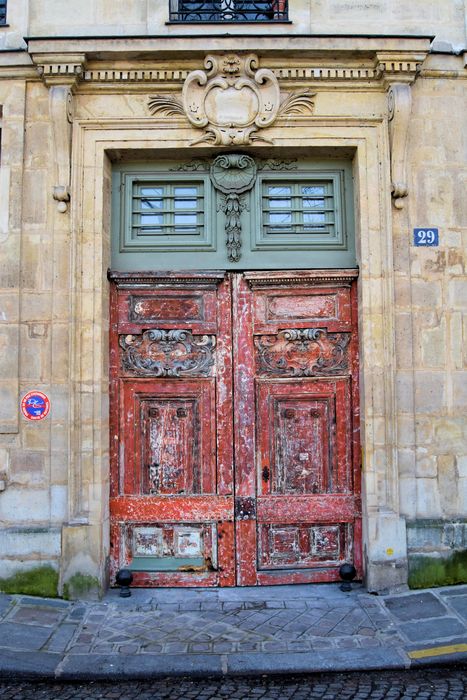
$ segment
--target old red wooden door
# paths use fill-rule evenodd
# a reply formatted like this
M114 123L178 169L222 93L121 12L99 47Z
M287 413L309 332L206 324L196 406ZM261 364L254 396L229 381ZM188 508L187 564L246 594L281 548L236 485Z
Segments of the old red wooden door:
M312 272L287 272L245 273L235 278L233 295L234 327L235 448L237 579L238 585L269 584L337 580L339 566L345 561L352 561L361 575L361 537L358 422L358 389L355 285L352 281L352 272L340 271Z
M124 565L133 568L136 585L240 585L337 580L340 563L352 560L361 574L356 313L353 273L340 271L323 274L305 272L117 274L113 277L111 321L111 536L113 573Z
M232 417L231 295L229 278L222 272L211 271L199 275L195 273L129 274L112 274L111 329L111 481L110 496L112 572L129 565L134 571L134 585L149 586L234 585L234 523Z

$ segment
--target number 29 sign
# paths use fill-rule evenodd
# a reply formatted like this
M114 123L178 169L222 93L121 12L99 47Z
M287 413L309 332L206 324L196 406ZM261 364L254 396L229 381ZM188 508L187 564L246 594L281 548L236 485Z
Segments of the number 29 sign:
M418 247L422 246L435 247L439 245L439 233L438 228L430 227L431 228L426 227L426 228L413 228L414 241L414 245Z

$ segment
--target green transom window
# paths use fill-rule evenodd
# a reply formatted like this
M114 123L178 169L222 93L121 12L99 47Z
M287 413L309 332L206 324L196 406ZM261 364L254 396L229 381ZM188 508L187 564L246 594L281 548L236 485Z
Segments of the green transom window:
M196 158L184 161L161 160L157 163L120 163L114 167L112 197L112 268L123 271L177 269L274 269L354 267L356 263L354 242L352 174L350 162L344 159L315 160L311 159L295 160L263 159L236 153L223 155L216 158Z
M267 234L302 233L333 233L335 224L334 198L331 183L270 183L263 183L262 205L263 221L263 231Z
M190 183L186 182L174 183L153 182L143 183L136 181L133 185L132 214L132 237L147 236L188 235L201 235L204 229L204 190L203 183Z

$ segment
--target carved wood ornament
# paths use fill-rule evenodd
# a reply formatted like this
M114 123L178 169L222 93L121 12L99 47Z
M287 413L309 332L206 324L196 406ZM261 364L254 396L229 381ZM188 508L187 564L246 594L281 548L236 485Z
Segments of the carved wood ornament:
M184 115L195 128L204 129L204 134L189 145L206 142L216 145L247 145L259 140L273 143L257 132L272 125L278 116L288 114L300 114L313 111L314 105L311 98L315 95L308 90L300 90L281 98L280 88L275 74L270 70L265 68L259 69L259 59L253 54L242 56L233 53L222 56L207 55L204 62L204 70L197 70L190 72L185 81L181 97L165 95L156 95L149 98L149 108L152 114L159 114L167 116Z
M119 344L123 351L121 361L123 370L142 376L163 377L196 376L209 376L214 363L213 350L215 346L215 336L208 335L194 336L190 331L173 329L167 330L152 329L144 331L142 335L129 335L120 337Z
M228 251L228 259L232 262L238 261L241 256L241 212L247 208L247 201L243 194L252 188L255 182L257 170L255 162L251 157L244 154L222 154L215 159L211 167L210 175L214 186L222 193L219 206L225 215L226 246Z
M350 340L349 333L327 333L325 329L306 328L304 329L289 329L280 331L275 335L265 335L255 338L255 344L257 352L257 360L260 372L269 375L280 375L297 377L304 376L320 376L341 374L348 371L349 365L347 348Z

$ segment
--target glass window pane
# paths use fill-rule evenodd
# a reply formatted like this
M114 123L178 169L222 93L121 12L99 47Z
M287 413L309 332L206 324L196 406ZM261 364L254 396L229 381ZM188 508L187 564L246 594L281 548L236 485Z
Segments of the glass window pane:
M303 186L302 189L302 194L310 196L324 196L325 192L325 187L320 185L314 185L312 186Z
M303 208L323 209L324 207L324 199L303 199Z
M197 217L196 212L192 214L175 214L175 225L180 225L182 226L187 225L197 225Z
M180 196L184 197L189 196L196 197L198 193L198 191L196 187L175 187L174 189L174 193L176 197L180 197Z
M164 193L163 192L163 188L159 187L147 187L145 186L140 188L139 193L141 196L150 197L162 197Z
M309 225L312 224L324 224L325 222L325 215L321 213L304 213L303 217L304 221L304 223Z
M282 196L289 197L291 194L291 187L289 186L269 186L268 189L268 195L271 196Z
M147 225L151 224L162 225L163 221L163 216L160 214L142 214L140 218L141 225Z
M292 222L292 217L291 213L284 212L282 213L269 213L269 223L272 225L290 225Z
M174 202L175 209L196 209L197 205L197 201L196 199L192 200L188 199L175 199Z
M161 199L141 199L141 209L144 210L151 210L158 209L158 210L163 208L163 200Z

